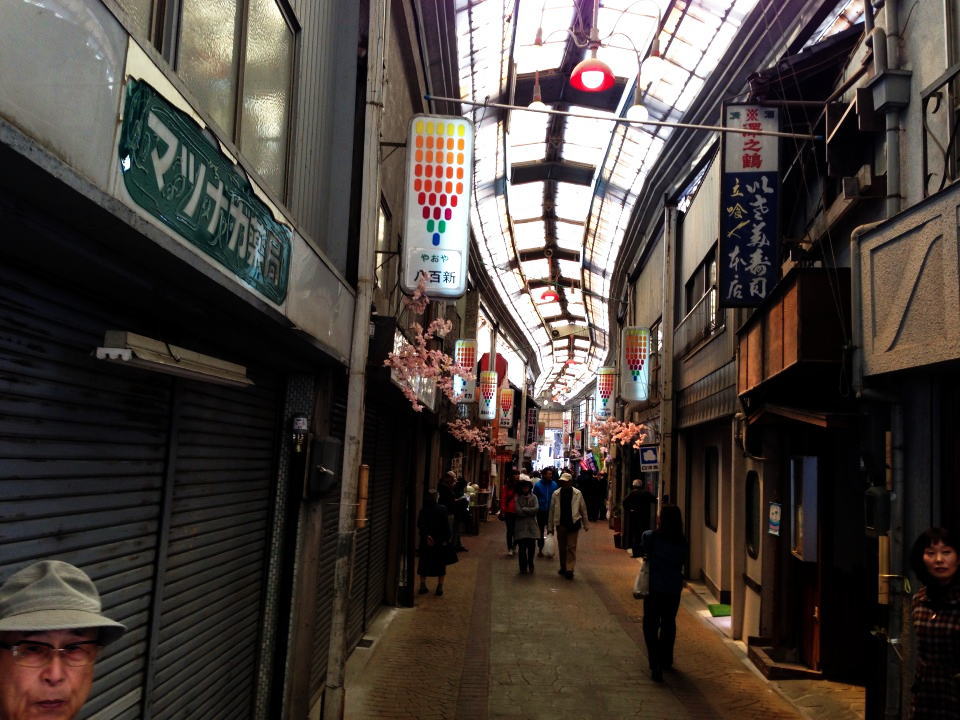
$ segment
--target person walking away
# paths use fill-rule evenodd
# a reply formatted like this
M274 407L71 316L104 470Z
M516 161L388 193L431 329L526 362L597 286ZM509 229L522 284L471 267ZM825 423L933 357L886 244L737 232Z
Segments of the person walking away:
M924 531L913 544L910 555L911 565L923 585L913 596L911 606L912 625L915 633L916 661L915 679L912 687L911 720L943 720L960 718L960 584L958 539L949 529L936 527Z
M562 473L560 477L560 487L552 495L548 520L548 533L556 532L560 567L557 573L569 579L573 579L576 561L576 549L580 529L588 531L587 507L582 493L572 485L572 476L568 473Z
M556 481L556 472L554 467L545 467L541 473L541 477L534 485L533 491L537 498L539 507L537 514L537 521L539 532L539 536L537 540L538 552L538 557L543 557L544 535L547 524L551 499L553 494L559 487Z
M425 594L429 592L426 582L426 577L437 577L436 596L442 596L446 567L447 544L450 537L450 529L446 509L443 505L437 504L437 490L428 490L417 520L420 539L418 573L420 579L419 594Z
M657 530L649 530L642 535L642 550L650 567L650 591L644 602L643 631L652 679L662 683L664 670L672 670L677 618L683 584L683 564L686 553L686 541L684 537L681 510L675 505L662 506Z
M71 720L77 716L91 692L95 665L105 646L119 638L126 630L124 625L103 615L100 595L91 578L81 569L63 561L43 560L23 568L9 577L0 588L0 720L29 720L41 718Z
M642 480L633 479L631 492L624 499L622 504L626 514L628 543L633 558L641 557L641 542L642 534L650 529L653 509L656 503L656 498L648 488L643 486Z
M505 522L507 551L509 556L513 556L515 551L516 499L516 484L519 478L519 472L514 469L508 475L501 489L500 500L500 518Z
M539 503L537 496L532 492L533 484L525 474L521 474L517 484L515 537L518 548L520 574L532 573L534 569L534 552L535 542L539 536L539 529L537 523L537 518Z

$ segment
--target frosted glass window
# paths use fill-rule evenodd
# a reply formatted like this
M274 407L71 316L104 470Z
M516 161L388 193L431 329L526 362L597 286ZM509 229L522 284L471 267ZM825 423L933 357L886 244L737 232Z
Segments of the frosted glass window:
M275 0L250 0L247 27L246 59L244 64L240 148L258 173L272 190L282 196L286 172L287 131L290 97L293 35Z
M134 30L142 36L149 39L151 35L150 28L151 16L153 0L118 0L118 4L125 10L127 14L134 24Z
M179 74L217 124L233 138L234 134L238 61L237 53L240 19L238 0L183 0L181 31L177 65Z

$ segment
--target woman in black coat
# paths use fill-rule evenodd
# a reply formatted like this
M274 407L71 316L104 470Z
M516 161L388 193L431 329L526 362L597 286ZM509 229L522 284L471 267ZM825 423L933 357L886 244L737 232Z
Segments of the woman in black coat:
M435 595L443 596L443 586L446 570L446 555L448 551L447 545L450 538L450 528L445 507L437 503L437 490L431 490L426 493L423 506L419 513L417 523L420 539L418 573L420 580L419 594L426 594L429 590L426 584L426 577L438 577Z
M645 532L642 537L642 549L649 567L650 586L648 595L644 601L643 629L652 679L657 682L662 682L662 671L672 669L674 647L676 635L676 617L679 607L683 583L683 565L686 554L686 541L684 536L681 511L676 505L664 505L661 510L657 529Z
M912 547L910 557L912 567L923 584L912 598L911 613L916 639L916 670L910 717L914 720L940 720L960 718L960 581L958 547L960 539L944 528L930 528L919 536Z

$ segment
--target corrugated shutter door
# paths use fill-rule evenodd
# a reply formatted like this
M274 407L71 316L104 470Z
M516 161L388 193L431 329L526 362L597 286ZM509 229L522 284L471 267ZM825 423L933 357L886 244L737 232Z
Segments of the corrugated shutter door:
M106 614L128 625L128 633L106 651L97 666L91 698L78 717L137 718L143 677L169 413L171 379L143 374L93 359L90 352L102 342L104 331L119 325L114 311L0 264L0 581L35 559L61 559L83 568L95 580L101 594Z
M332 618L333 589L339 514L339 486L331 490L329 497L323 502L322 513L321 548L317 578L313 655L311 673L311 696L315 696L325 683L329 649L330 633ZM341 385L331 403L330 432L332 436L342 441L345 436L347 396L345 387Z
M388 413L382 413L379 418L380 430L371 472L371 489L369 503L370 552L367 576L366 603L366 613L368 625L384 601L389 542L391 497L396 458L395 453L395 436L391 431Z
M259 376L254 388L236 389L200 383L184 383L178 418L178 440L169 547L164 582L152 717L156 720L243 719L251 716L268 545L278 393Z
M355 534L355 543L351 593L347 629L347 649L348 653L354 648L362 636L366 626L366 614L365 609L368 563L371 550L370 542L371 530L368 522L367 527L358 529ZM370 467L370 474L368 483L368 518L369 516L369 498L373 489L373 464L372 459L375 455L379 414L376 406L368 403L364 419L363 458L362 462Z

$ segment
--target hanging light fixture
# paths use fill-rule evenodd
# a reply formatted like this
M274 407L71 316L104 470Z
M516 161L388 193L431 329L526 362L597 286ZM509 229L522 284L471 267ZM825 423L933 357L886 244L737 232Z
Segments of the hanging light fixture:
M540 83L539 78L539 69L535 73L535 79L533 93L533 101L528 105L528 109L544 111L548 109L547 105L543 103Z
M570 84L576 89L587 92L601 92L607 90L615 84L615 77L609 66L601 60L596 57L596 48L591 48L591 57L582 60L573 70L570 79Z

